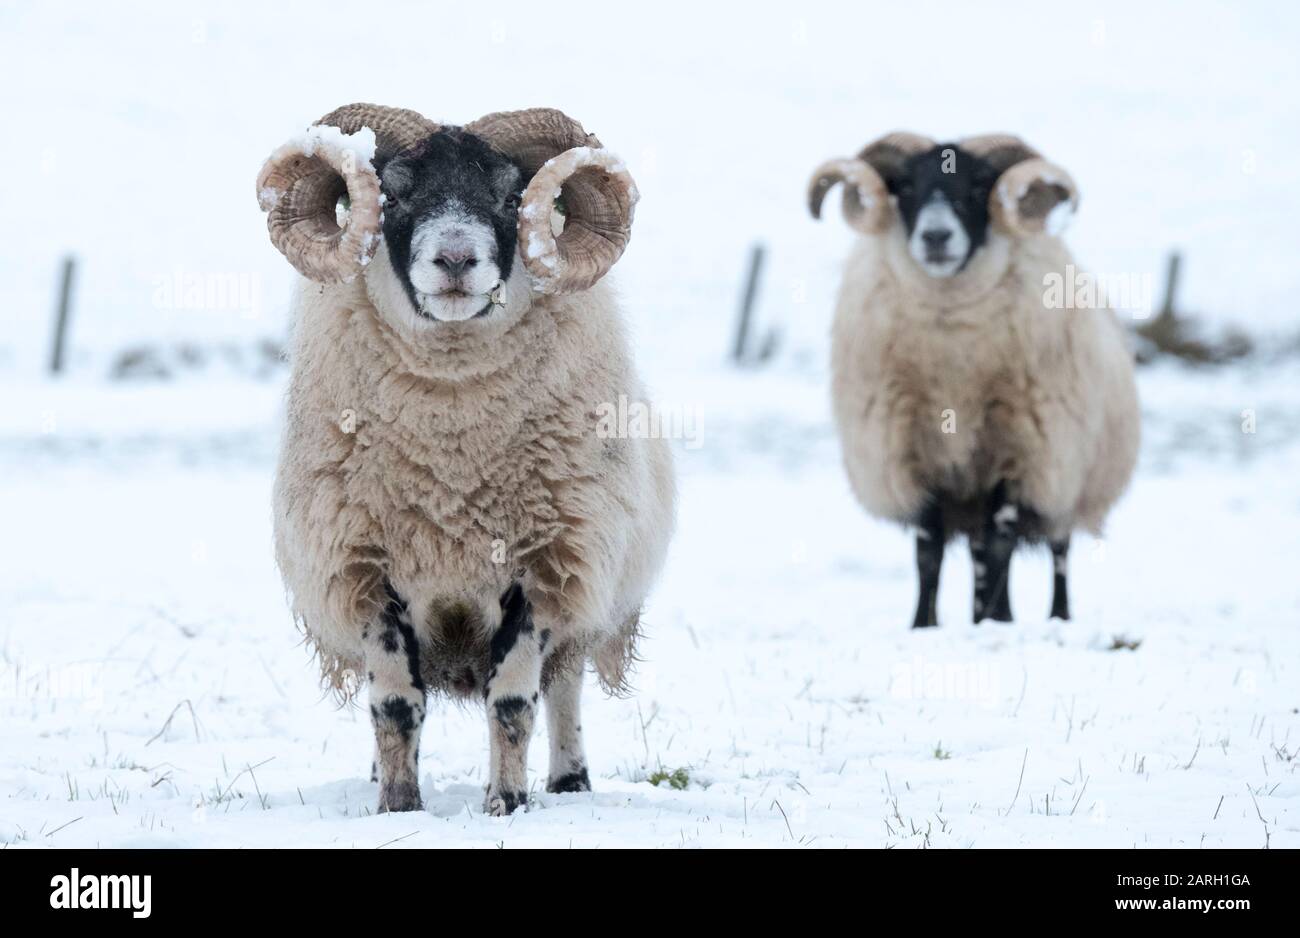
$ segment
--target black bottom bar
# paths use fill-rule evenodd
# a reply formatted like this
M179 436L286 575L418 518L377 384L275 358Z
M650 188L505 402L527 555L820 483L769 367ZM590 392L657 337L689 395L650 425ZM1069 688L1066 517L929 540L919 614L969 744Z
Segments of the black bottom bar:
M199 923L211 928L279 922L338 927L349 921L371 922L387 908L419 919L422 901L430 902L429 921L445 920L449 901L472 917L501 904L505 882L519 914L558 889L583 906L582 917L594 916L605 902L620 922L639 909L660 909L666 928L679 911L697 928L701 913L722 915L729 924L780 910L816 921L852 910L857 922L913 908L916 924L1032 914L1071 923L1101 918L1201 918L1226 926L1248 913L1284 914L1294 910L1295 854L1283 851L915 851L699 852L669 856L622 852L615 863L594 853L568 853L559 866L507 860L500 852L412 857L409 851L330 852L326 851L76 851L0 850L0 903L7 921L109 918L134 925Z

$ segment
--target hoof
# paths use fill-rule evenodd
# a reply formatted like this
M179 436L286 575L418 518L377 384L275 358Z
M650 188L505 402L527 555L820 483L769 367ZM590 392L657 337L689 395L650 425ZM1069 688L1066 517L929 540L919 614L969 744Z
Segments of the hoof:
M559 777L549 780L546 787L547 792L556 793L590 792L592 789L587 768L584 766L578 770L571 772Z
M379 813L409 812L422 810L422 802L418 785L414 782L391 783L381 790L378 808Z
M511 815L515 810L522 807L527 811L527 793L522 791L514 792L505 791L493 793L489 791L484 804L484 811L487 815L495 817L503 817Z

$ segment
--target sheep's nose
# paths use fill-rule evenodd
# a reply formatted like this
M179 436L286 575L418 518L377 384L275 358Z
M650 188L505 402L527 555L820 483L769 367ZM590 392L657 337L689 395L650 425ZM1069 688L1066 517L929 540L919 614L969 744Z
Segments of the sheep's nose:
M951 229L929 229L922 232L922 240L928 250L935 251L941 251L945 249L952 235Z
M477 265L477 260L473 253L468 251L445 250L438 253L434 260L434 264L445 272L447 276L453 279L458 279L469 269Z

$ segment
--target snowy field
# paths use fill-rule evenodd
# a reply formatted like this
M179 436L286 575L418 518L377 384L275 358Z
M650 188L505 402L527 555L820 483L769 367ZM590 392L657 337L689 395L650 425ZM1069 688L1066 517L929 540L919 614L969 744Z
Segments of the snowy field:
M435 708L425 727L420 761L428 814L372 817L377 787L368 782L371 737L367 713L321 700L305 650L296 644L270 554L268 496L279 385L194 385L170 392L114 387L27 389L54 429L5 423L3 445L2 656L8 685L0 690L0 840L18 844L171 846L402 845L879 845L1300 846L1300 604L1294 570L1300 551L1296 386L1271 369L1230 379L1146 372L1142 387L1149 424L1143 466L1104 543L1080 541L1074 555L1075 622L1045 622L1050 575L1046 555L1019 557L1012 577L1016 624L969 626L970 563L951 552L941 596L941 630L908 632L914 587L909 539L858 512L840 471L821 378L784 374L676 376L706 406L699 449L680 448L680 533L647 615L650 634L632 700L603 700L593 684L584 717L596 794L538 795L532 811L504 820L480 813L487 730L481 711ZM686 769L687 790L649 784L648 774ZM1240 410L1257 409L1258 433L1240 434ZM544 778L545 745L533 745L533 780Z
M32 146L0 148L0 172L32 183L5 194L15 224L0 239L5 326L0 347L0 844L16 846L325 846L1300 847L1300 365L1295 357L1203 372L1162 365L1140 372L1145 441L1139 470L1103 541L1078 540L1072 559L1074 623L1048 622L1049 558L1019 554L1012 575L1013 625L969 625L971 566L960 549L947 555L937 631L909 632L915 585L909 536L865 517L850 497L830 420L826 362L831 303L849 232L806 219L802 187L814 165L899 125L940 135L1015 129L1072 170L1085 196L1070 242L1093 270L1158 277L1166 250L1181 247L1187 263L1182 306L1279 343L1298 331L1294 224L1300 180L1300 12L1291 4L1095 4L1051 14L1040 5L922 8L756 7L741 22L700 7L610 24L605 3L560 19L552 8L376 6L355 26L320 2L308 23L273 5L28 6L0 11L0 62L33 80L7 94L10 125L27 127ZM430 712L420 752L425 813L375 816L368 714L324 699L290 620L270 549L270 484L285 374L210 364L167 380L110 381L120 351L145 344L243 351L282 337L291 270L268 243L252 190L260 160L293 130L347 100L376 100L462 121L491 110L547 103L565 108L626 156L644 194L631 247L613 274L627 300L641 366L658 398L698 416L698 439L678 442L679 526L667 567L645 614L649 633L632 698L609 701L591 684L583 713L595 793L546 795L544 738L533 742L531 811L500 820L480 812L488 743L482 712L445 706ZM746 250L759 239L769 248L759 324L782 333L778 358L765 369L735 370L724 362ZM56 267L65 250L81 257L69 374L57 382L41 377ZM186 299L187 282L239 284L219 301ZM522 75L510 56L541 46L554 60ZM383 68L351 65L382 48Z

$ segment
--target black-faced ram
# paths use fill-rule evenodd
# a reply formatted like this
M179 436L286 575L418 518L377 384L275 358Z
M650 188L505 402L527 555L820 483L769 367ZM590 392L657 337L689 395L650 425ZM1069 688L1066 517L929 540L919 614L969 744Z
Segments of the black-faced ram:
M1070 274L1071 256L1058 235L1079 201L1071 176L1013 136L990 135L942 145L912 133L894 133L866 146L856 158L828 161L813 175L808 202L815 218L830 188L843 183L843 213L859 235L844 274L833 325L833 406L851 489L871 515L915 527L919 592L914 627L937 625L936 598L945 542L957 534L969 539L975 575L974 619L1010 620L1009 579L1011 555L1018 542L1046 540L1054 557L1053 617L1069 618L1066 571L1070 534L1079 528L1098 533L1109 510L1127 486L1137 456L1139 417L1130 349L1118 320L1109 308L1051 308L1049 278Z
M428 697L433 693L478 697L487 705L490 754L485 810L502 815L527 802L526 755L541 697L546 703L550 739L549 792L590 790L578 708L584 670L589 662L609 689L623 686L644 601L664 558L672 527L674 490L670 453L663 439L609 438L597 433L597 408L622 396L643 401L617 302L600 279L621 255L630 233L637 191L623 164L574 120L547 108L489 115L464 127L441 127L412 111L351 104L333 112L271 155L256 183L272 240L303 276L295 303L287 418L274 492L275 553L297 618L319 656L326 684L348 693L350 673L369 684L381 811L413 810L421 806L416 754Z

